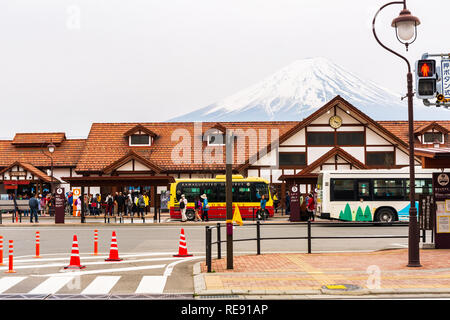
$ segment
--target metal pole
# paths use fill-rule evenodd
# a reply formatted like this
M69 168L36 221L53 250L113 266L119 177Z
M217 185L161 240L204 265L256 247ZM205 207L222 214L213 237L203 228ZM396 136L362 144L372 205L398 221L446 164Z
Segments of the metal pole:
M227 131L226 134L226 213L227 235L227 269L233 269L233 237L232 214L232 153L232 146L233 148L232 139L232 134Z
M261 253L261 247L260 242L261 238L260 233L260 222L258 219L257 224L257 251L257 255L260 255Z
M308 236L307 234L308 240L308 253L310 254L312 252L311 239L311 221L308 220L307 223L307 232Z
M413 97L412 78L411 67L408 59L384 45L378 38L375 29L375 24L377 16L381 10L388 6L396 4L401 4L406 9L406 1L394 1L396 2L391 2L384 5L378 10L374 17L372 24L372 29L375 39L383 48L404 60L408 66L407 81L408 113L409 143L409 156L410 178L410 192L409 196L410 200L409 219L408 253L408 267L421 267L419 256L419 238L420 238L417 220L417 210L415 206L415 171L414 164L415 166L414 151L414 133L413 110Z
M407 75L408 103L408 116L409 138L409 155L410 177L410 192L409 227L408 250L408 267L421 267L419 253L419 247L420 237L417 216L417 211L415 203L415 170L414 147L414 132L413 109L413 100L412 73L408 64L409 70Z
M206 246L206 258L207 272L211 272L211 228L210 230L209 226L206 226L206 242L205 240Z
M85 223L85 209L84 196L84 192L85 190L83 185L81 188L81 196L80 194L81 200L81 223Z
M221 224L219 223L217 223L217 258L220 259L221 259Z

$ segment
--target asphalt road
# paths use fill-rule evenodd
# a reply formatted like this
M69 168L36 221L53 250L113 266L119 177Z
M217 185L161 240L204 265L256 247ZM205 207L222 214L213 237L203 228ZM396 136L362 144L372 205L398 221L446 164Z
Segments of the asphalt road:
M205 259L205 225L191 223L171 225L114 225L82 226L76 225L54 226L1 226L0 233L4 240L4 266L0 268L0 294L130 294L137 293L160 294L193 294L192 265ZM317 239L312 241L312 252L341 251L368 251L406 247L407 239L388 238L384 239ZM407 236L409 227L387 226L363 227L325 227L313 224L312 236ZM282 239L284 240L261 240L261 253L280 252L307 252L307 240ZM307 233L306 227L298 225L282 225L261 223L261 237L304 237ZM64 270L70 260L73 238L77 234L81 263L87 267L82 270ZM256 228L248 223L242 227L234 226L234 240L256 238ZM256 241L236 241L234 245L234 254L256 254ZM120 262L104 262L109 254L113 230L117 234ZM178 253L181 227L184 229L188 251L194 257L180 258L172 256ZM8 240L14 240L14 274L2 273L8 269ZM35 232L40 231L40 258L35 258ZM98 230L99 240L98 244L99 256L94 256L94 229ZM226 240L225 228L221 228L221 239ZM226 244L222 243L222 254L225 258ZM213 257L216 257L216 245L213 245ZM216 238L216 230L213 231L213 242Z

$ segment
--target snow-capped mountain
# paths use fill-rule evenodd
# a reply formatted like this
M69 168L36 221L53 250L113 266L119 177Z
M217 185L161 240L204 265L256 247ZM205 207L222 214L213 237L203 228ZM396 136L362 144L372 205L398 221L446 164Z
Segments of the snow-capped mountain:
M370 81L363 79L339 66L325 58L311 58L296 61L261 81L220 101L168 121L253 121L286 120L302 120L338 94L375 120L407 120L407 99L401 100L401 95L380 86ZM450 110L433 107L425 107L421 101L415 99L414 110L415 120L425 120L450 119Z

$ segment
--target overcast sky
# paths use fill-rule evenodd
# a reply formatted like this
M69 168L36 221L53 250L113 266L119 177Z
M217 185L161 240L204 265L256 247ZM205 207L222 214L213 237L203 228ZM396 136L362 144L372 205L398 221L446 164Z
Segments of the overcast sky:
M320 56L326 57L354 73L400 93L406 93L406 63L377 45L371 30L372 19L379 7L388 1L366 0L157 0L0 0L0 95L1 115L0 138L12 138L16 132L65 131L68 137L87 137L92 122L143 122L162 121L215 102L253 84L298 59ZM390 23L400 12L401 6L392 6L382 11L377 22L377 32L385 43L406 54L413 64L424 52L437 53L450 50L449 21L443 13L450 13L450 0L408 0L408 7L423 23L418 27L418 38L407 53L397 41Z

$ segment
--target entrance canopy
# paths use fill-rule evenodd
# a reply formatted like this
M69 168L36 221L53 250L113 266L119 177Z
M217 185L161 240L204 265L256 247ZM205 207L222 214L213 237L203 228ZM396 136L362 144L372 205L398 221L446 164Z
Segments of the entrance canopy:
M145 176L97 176L75 177L62 177L61 179L65 181L71 185L71 187L111 186L165 186L176 181L172 176L155 176L147 175Z
M422 157L422 168L440 168L444 169L446 168L450 168L450 148L444 148L438 147L440 148L415 148L415 154Z

